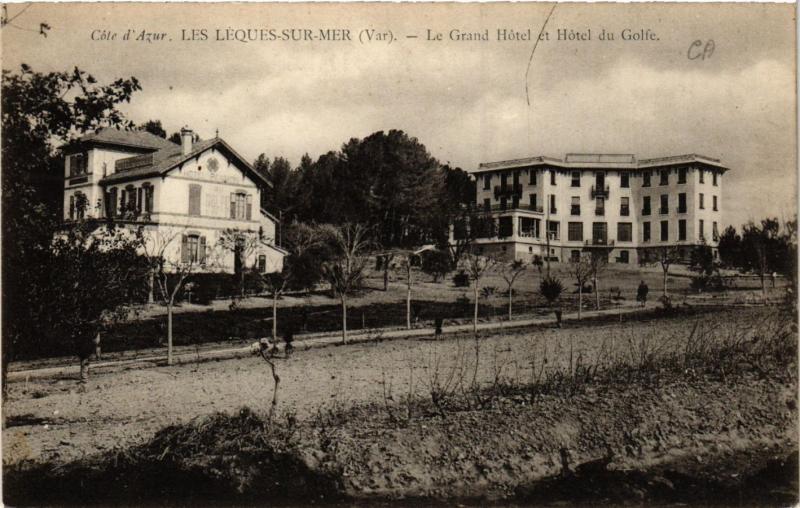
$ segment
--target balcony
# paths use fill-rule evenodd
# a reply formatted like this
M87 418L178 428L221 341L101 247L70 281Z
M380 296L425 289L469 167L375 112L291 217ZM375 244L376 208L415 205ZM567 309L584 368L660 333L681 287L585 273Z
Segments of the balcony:
M518 199L522 197L522 184L517 184L515 185L502 185L494 187L494 196L496 200L502 197L510 198L517 197Z
M651 213L651 208L647 207L642 209L641 212L642 215L648 215L648 217Z
M607 185L602 188L597 188L594 184L591 188L591 195L592 199L599 197L608 198L609 194L609 186Z
M687 207L685 206L679 206L677 210L678 213L683 214L687 213Z
M528 204L523 204L519 203L515 205L513 202L504 206L501 204L493 204L488 207L482 206L480 209L485 213L500 211L526 210L531 211L537 213L543 213L543 206L532 206Z
M588 239L584 242L586 247L613 247L615 242L606 238L594 238L592 239Z
M659 213L663 215L665 215L669 213L669 208L667 207L662 207L659 209Z

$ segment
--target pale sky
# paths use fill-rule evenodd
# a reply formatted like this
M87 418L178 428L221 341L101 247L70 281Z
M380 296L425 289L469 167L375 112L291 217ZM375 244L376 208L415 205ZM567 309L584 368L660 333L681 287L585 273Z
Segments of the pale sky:
M402 129L419 139L437 159L469 170L484 162L543 154L561 158L566 153L633 153L642 158L695 152L720 159L732 169L723 180L724 223L736 224L766 215L791 216L797 209L795 6L771 4L559 4L545 28L551 38L538 43L527 82L532 105L525 103L525 76L534 41L496 41L499 27L537 34L553 4L225 4L104 4L34 4L2 34L2 68L15 70L22 61L39 71L67 70L77 66L105 82L120 77L137 76L143 87L122 110L137 123L159 118L170 133L187 124L202 137L213 137L215 130L250 161L260 153L287 157L295 165L306 151L314 158L353 137L364 137L377 130ZM229 28L306 29L349 28L352 41L216 41L216 30ZM127 29L166 32L168 40L150 43L120 40ZM694 40L715 42L710 58L689 59L687 53ZM450 30L473 33L488 30L490 41L450 41ZM363 29L392 32L393 42L358 42ZM659 40L621 41L621 33L626 28L653 32ZM591 31L591 41L557 41L557 30ZM181 30L206 29L206 41L181 41ZM116 41L91 41L93 30L117 32ZM40 21L52 27L46 39L36 33ZM427 30L442 33L443 41L426 41ZM615 34L615 41L599 41L600 30ZM24 6L9 5L10 17Z

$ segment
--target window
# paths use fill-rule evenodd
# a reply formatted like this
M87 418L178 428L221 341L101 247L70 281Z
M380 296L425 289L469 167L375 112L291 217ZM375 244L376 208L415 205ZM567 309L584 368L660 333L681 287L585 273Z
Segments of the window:
M704 203L704 195L705 194L701 193L699 195L699 207L700 209L704 209L705 208Z
M660 213L663 214L667 214L669 210L668 201L669 203L668 195L664 194L663 193L660 197Z
M685 184L686 182L686 178L687 172L686 168L679 168L678 173L678 183L681 184Z
M643 198L643 202L642 215L650 215L651 211L651 200L650 196L644 196Z
M484 180L484 184L483 189L486 190L490 190L491 188L491 174L485 174L483 180Z
M498 225L498 237L503 238L509 237L513 235L513 217L508 216L504 217L500 217Z
M507 208L507 198L504 196L503 195L500 199L500 209L502 210L506 210Z
M678 213L687 213L686 193L679 193Z
M604 207L605 199L601 196L599 196L595 199L596 203L596 207L595 212L597 216L603 216L605 212L604 211Z
M529 169L529 184L532 185L536 185L537 183L537 173L536 171L531 169L530 171Z
M642 186L645 187L649 187L651 184L651 172L647 171L643 173L643 182Z
M206 241L205 237L196 234L182 235L182 242L181 259L183 263L204 263L206 256Z
M617 262L627 264L629 263L629 252L626 250L622 250L620 251L619 252L619 256L617 260Z
M201 215L201 193L202 187L198 184L189 184L189 209L188 214L190 215L197 216Z
M716 221L712 222L712 237L714 241L718 241L719 239L718 225Z
M605 185L605 172L603 172L599 171L595 173L596 186L598 191L602 191L604 189Z
M557 185L556 184L556 171L554 170L550 170L550 184L553 186Z
M597 245L606 245L608 238L608 230L606 222L594 222L592 226L592 242Z
M650 222L643 222L643 242L649 242L651 238L651 231Z
M71 177L85 175L87 174L87 156L83 153L70 155L68 159L69 163L69 174Z
M529 201L530 209L535 211L536 209L537 211L537 194L533 193L529 195Z
M501 173L500 178L501 176L501 180L500 185L503 190L505 190L507 187L508 174L506 173Z
M715 194L715 196L712 196L712 207L713 211L718 211L718 198Z
M678 222L678 240L681 241L686 240L686 220L681 218Z
M630 214L629 201L629 197L621 197L620 211L620 215L623 216L629 216Z
M705 239L704 228L704 220L700 218L699 223L698 232L698 236L700 240L704 240Z
M553 193L549 196L550 198L550 204L549 202L550 213L554 213L553 214L557 213L556 202L556 197Z
M484 201L484 211L488 213L489 212L491 211L491 199L489 198L485 198Z
M713 186L717 186L718 185L717 180L717 176L718 176L716 171L712 171L712 184Z
M662 242L664 242L668 241L669 237L668 230L669 225L668 221L661 221L660 226L660 238Z
M519 231L521 236L532 237L539 238L540 221L541 220L537 219L526 217L520 217L519 222Z
M519 182L520 171L514 171L513 174L513 185L516 190L517 186L518 188Z
M573 196L571 199L571 215L580 215L580 197L578 196Z
M258 269L259 273L266 273L266 255L259 255L258 258Z
M231 193L230 214L231 212L230 218L240 220L251 220L252 211L251 196L242 192Z
M551 240L558 240L559 236L560 222L558 221L547 221L548 235Z
M629 174L627 173L622 173L621 176L620 184L621 188L628 188L630 187L629 178Z
M570 258L572 262L576 262L580 261L581 254L581 250L571 250L570 253Z
M660 173L660 182L659 182L661 186L668 185L669 183L669 170L661 170Z
M136 214L138 207L138 200L137 202L138 194L137 189L132 185L127 185L124 191L125 196L126 194L125 205L122 211L123 214L132 215Z
M583 222L568 222L568 241L583 241Z
M628 222L618 222L617 236L617 240L621 242L632 242L632 223Z
M704 171L703 169L699 169L698 171L699 177L699 183L704 183Z
M81 192L77 192L70 196L70 201L69 216L70 220L83 219L85 215L85 211L88 204L88 200L85 195Z
M571 176L571 187L580 187L580 171L572 171Z
M116 217L117 213L117 188L110 188L105 194L105 205L106 217L111 218Z

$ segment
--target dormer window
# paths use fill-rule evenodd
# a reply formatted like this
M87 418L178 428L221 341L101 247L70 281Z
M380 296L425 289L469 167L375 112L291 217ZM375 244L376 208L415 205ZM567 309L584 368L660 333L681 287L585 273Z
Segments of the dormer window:
M87 174L87 157L85 153L80 153L78 154L74 154L69 156L68 160L69 166L69 173L70 177L81 176Z

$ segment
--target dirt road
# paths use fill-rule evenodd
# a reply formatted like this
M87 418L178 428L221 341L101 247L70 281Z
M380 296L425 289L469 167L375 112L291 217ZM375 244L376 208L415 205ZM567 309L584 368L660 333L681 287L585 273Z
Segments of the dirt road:
M273 384L269 370L261 358L252 358L119 372L93 377L83 391L73 379L12 383L5 407L6 427L3 432L5 465L27 459L60 462L144 440L164 426L217 411L234 411L243 406L266 411L272 399ZM450 338L442 341L400 340L316 349L297 353L288 359L277 360L280 378L279 408L296 411L301 419L327 405L402 396L411 392L425 394L435 374L473 377L475 342L470 338ZM674 337L686 336L696 319L679 318L649 322L626 323L559 330L548 329L487 337L481 341L479 380L487 383L498 375L526 379L531 375L530 364L546 355L553 359L581 356L585 363L609 347L627 349L646 340L664 343ZM726 322L756 316L763 309L729 310L715 317L715 321ZM558 361L551 361L548 368L555 368Z

